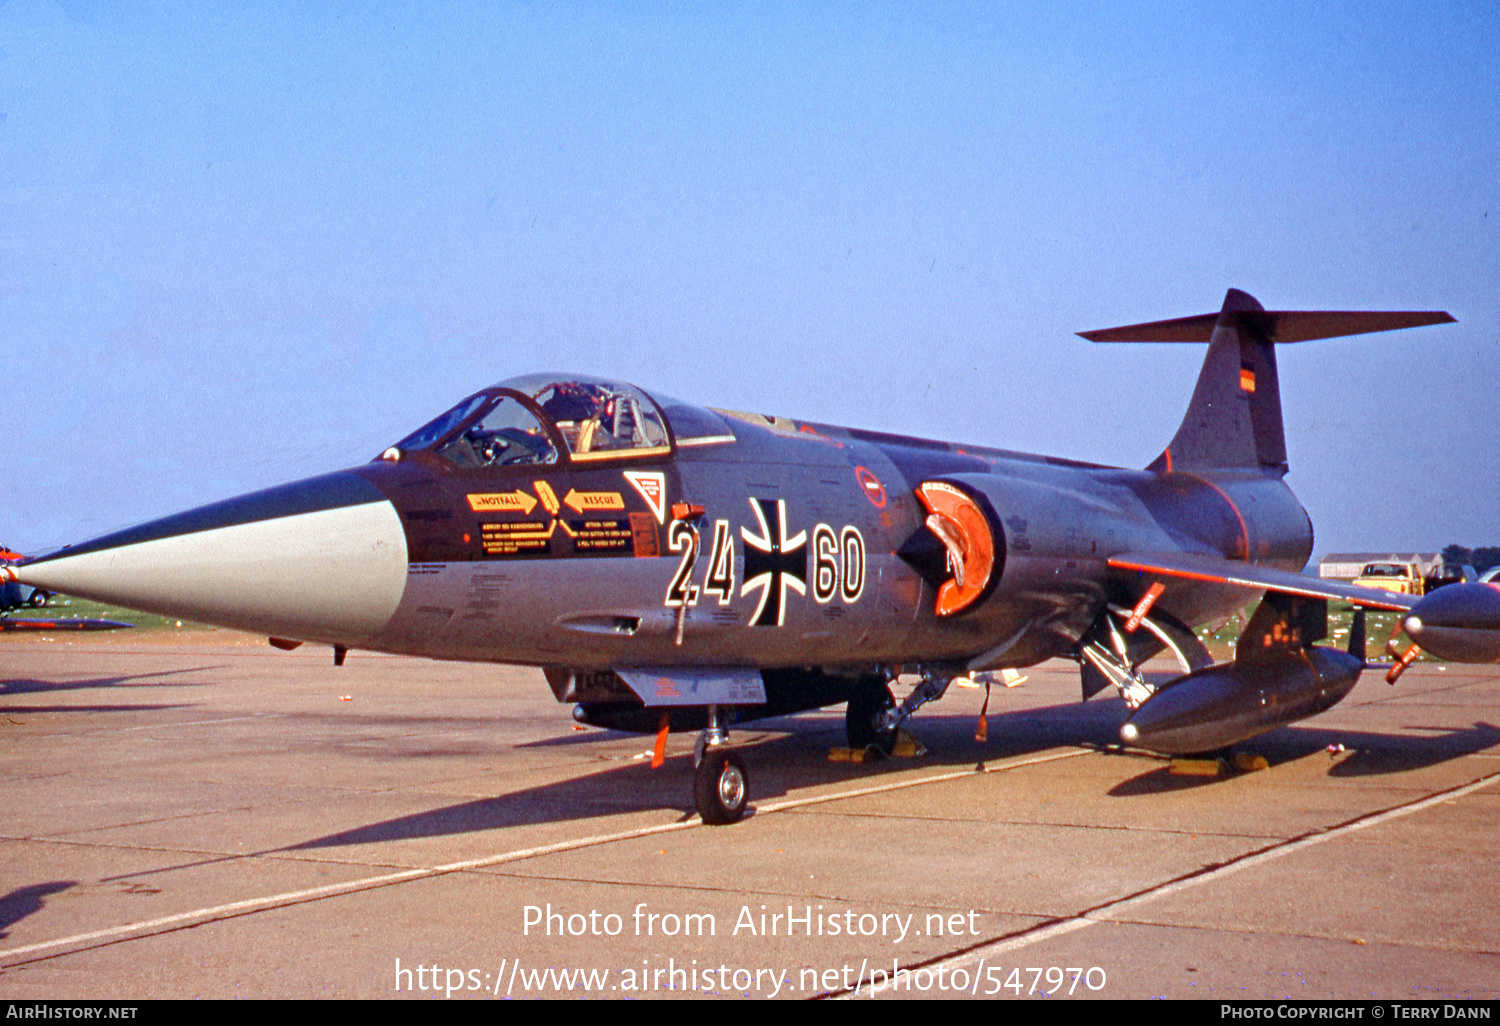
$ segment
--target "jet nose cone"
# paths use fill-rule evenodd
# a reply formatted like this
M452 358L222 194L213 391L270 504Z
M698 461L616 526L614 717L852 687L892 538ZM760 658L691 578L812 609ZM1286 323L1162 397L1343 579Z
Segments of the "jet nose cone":
M166 517L51 553L11 569L19 581L50 590L249 631L331 643L358 644L378 631L395 611L405 585L407 550L399 515L381 492L363 477L346 472L305 480Z

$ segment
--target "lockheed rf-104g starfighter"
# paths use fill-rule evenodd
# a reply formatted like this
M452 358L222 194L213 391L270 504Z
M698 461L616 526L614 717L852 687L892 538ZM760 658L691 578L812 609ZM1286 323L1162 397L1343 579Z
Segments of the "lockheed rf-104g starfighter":
M1084 334L1093 341L1208 343L1207 355L1179 431L1148 468L1131 469L701 407L623 382L555 372L515 378L475 393L362 466L217 503L57 550L5 569L13 579L38 587L265 634L284 647L312 641L333 646L338 663L349 649L541 667L554 693L582 723L649 732L699 730L694 801L705 822L735 822L748 805L747 767L726 742L734 722L844 703L849 745L889 749L902 722L961 678L1066 657L1080 664L1083 698L1113 686L1131 710L1120 731L1124 742L1171 755L1214 751L1323 710L1344 697L1365 667L1361 618L1348 651L1314 644L1325 636L1328 599L1405 612L1417 599L1304 578L1313 527L1288 485L1275 347L1300 341L1452 322L1447 313L1270 311L1233 289L1218 313ZM1500 590L1456 584L1442 608L1412 626L1478 660L1500 659ZM1231 661L1215 665L1193 628L1220 622L1261 595ZM1159 688L1147 683L1140 664L1163 651L1180 663L1181 675ZM898 705L889 686L903 672L919 681Z

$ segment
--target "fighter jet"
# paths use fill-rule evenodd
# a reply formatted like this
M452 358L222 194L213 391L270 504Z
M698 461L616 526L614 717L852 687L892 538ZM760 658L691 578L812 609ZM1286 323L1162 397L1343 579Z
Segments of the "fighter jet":
M9 570L13 579L38 587L268 635L277 645L330 644L339 663L349 649L541 667L554 694L581 723L646 732L699 730L694 801L705 822L732 823L746 811L749 789L745 762L726 742L733 723L843 703L851 748L888 750L905 720L957 680L1063 657L1079 663L1083 699L1113 686L1131 711L1120 732L1125 743L1171 754L1214 751L1331 707L1351 689L1365 667L1361 620L1358 651L1321 647L1329 598L1403 612L1414 600L1301 576L1313 545L1310 520L1288 487L1275 347L1308 340L1452 322L1448 313L1266 311L1251 296L1231 289L1219 313L1082 334L1095 342L1207 342L1207 355L1179 431L1146 469L1129 469L698 406L624 382L558 372L514 378L473 394L362 466L205 506L33 558ZM1232 661L1215 665L1193 628L1223 620L1262 595ZM1183 673L1160 688L1146 682L1141 663L1166 651ZM919 681L899 705L889 686L902 673Z

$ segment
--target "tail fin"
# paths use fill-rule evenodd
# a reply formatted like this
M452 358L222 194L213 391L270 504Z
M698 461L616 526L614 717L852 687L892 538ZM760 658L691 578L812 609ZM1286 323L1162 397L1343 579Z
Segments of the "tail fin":
M1231 288L1219 313L1082 333L1082 337L1097 342L1209 342L1209 348L1187 411L1172 441L1148 469L1161 473L1176 470L1255 469L1279 475L1286 474L1287 466L1274 345L1451 322L1455 319L1443 312L1266 311L1252 296Z

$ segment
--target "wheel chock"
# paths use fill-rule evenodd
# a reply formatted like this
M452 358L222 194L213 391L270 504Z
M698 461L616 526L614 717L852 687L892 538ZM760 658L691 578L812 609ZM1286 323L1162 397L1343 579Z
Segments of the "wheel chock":
M1265 770L1270 766L1265 757L1254 753L1234 753L1234 768L1240 772L1253 772Z
M892 757L903 758L919 757L927 754L928 749L917 739L903 728L898 728L896 740L891 752Z
M1225 767L1223 762L1217 758L1209 759L1172 758L1169 768L1169 774L1176 776L1219 777L1224 771Z
M889 753L885 753L878 745L872 745L864 749L855 749L844 747L833 747L828 750L827 760L831 762L847 762L852 763L875 762L888 757L903 758L912 758L927 755L928 748L906 730L898 728L895 741Z

